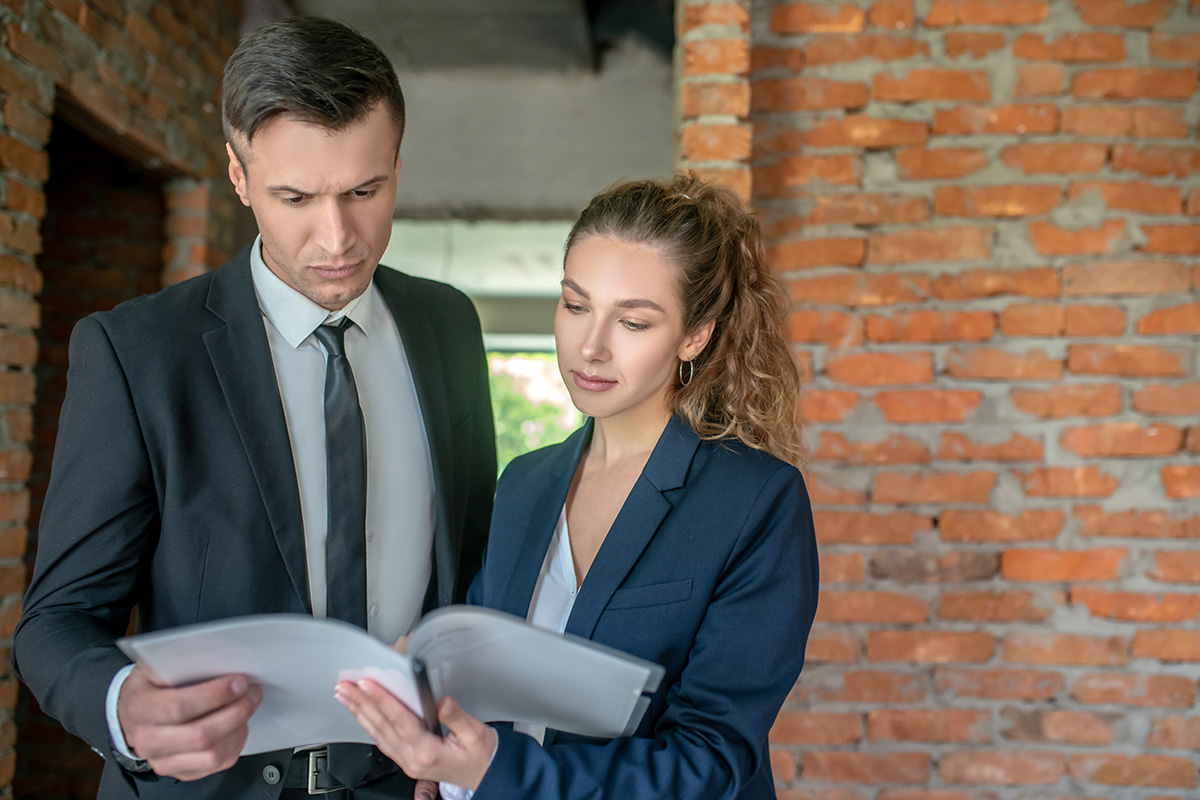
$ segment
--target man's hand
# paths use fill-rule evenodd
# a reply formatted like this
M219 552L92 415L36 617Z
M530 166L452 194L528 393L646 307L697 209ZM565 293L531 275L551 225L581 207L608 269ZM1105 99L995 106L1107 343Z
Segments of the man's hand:
M138 757L146 760L157 774L185 780L196 780L231 767L236 761L248 735L247 722L262 699L261 688L251 683L243 676L224 676L183 688L173 689L159 685L139 665L134 667L121 688L117 704L117 716L128 747Z

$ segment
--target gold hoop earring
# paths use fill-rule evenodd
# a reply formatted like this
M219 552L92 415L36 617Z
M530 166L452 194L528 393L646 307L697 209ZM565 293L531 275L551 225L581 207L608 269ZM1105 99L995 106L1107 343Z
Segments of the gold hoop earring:
M691 359L684 361L680 360L679 369L679 376L680 384L684 386L690 384L694 377L694 366ZM686 380L684 376L684 365L686 364L688 368Z

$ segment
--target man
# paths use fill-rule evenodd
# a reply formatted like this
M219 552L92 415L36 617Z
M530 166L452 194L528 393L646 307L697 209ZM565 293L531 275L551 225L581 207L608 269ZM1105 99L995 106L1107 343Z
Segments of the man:
M107 758L99 796L106 798L296 798L333 787L335 799L412 796L413 784L373 748L349 745L237 757L262 691L235 674L177 690L163 686L114 647L136 604L145 631L260 612L295 612L348 619L390 644L429 607L460 600L481 559L495 481L494 439L479 322L468 300L453 288L376 267L389 240L404 121L404 102L394 71L377 46L339 23L299 17L266 26L245 37L226 66L223 107L230 180L259 223L259 239L219 270L82 320L72 334L68 388L40 531L37 564L14 640L14 665L46 710Z

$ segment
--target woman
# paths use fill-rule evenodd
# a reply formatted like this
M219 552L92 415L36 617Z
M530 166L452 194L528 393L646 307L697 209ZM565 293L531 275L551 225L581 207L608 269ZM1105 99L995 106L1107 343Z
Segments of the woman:
M770 727L800 671L817 600L818 570L810 507L798 469L804 451L797 414L799 378L782 330L787 300L766 265L757 222L729 191L682 176L669 181L620 184L593 199L568 236L561 300L554 319L559 368L575 405L592 419L566 441L513 460L499 482L485 567L472 585L468 600L529 618L535 624L582 636L664 665L666 674L634 736L612 740L482 725L445 697L440 708L446 739L425 734L418 719L375 683L339 684L337 694L384 751L409 773L475 791L475 798L775 798L767 741Z

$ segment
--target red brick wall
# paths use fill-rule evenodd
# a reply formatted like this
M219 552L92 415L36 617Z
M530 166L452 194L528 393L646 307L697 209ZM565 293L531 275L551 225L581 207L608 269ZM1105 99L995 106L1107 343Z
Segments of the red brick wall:
M804 406L814 457L807 471L822 555L823 593L804 675L773 731L773 759L781 797L791 800L1180 799L1197 796L1200 734L1200 275L1200 4L1194 0L872 0L819 3L682 1L681 8L680 162L727 179L753 201L766 227L771 261L795 299L789 332L811 378Z
M44 454L52 446L53 410L34 415L37 366L47 379L41 393L49 410L62 383L51 374L63 364L62 342L75 316L110 305L130 293L148 291L220 264L235 245L230 224L235 206L225 180L219 117L220 69L236 41L241 15L240 0L0 0L0 373L0 796L8 796L18 760L14 748L23 735L12 718L19 690L8 666L12 631L18 616L33 548L27 553L27 536L36 544L36 519L30 520L34 430L43 455L37 468L44 473ZM88 271L66 253L58 232L43 258L48 177L58 169L59 188L81 178L69 158L61 163L46 149L51 137L62 132L62 122L77 129L162 187L160 197L122 203L118 188L110 186L107 222L134 232L143 213L166 214L152 237L134 246L108 247ZM46 742L56 736L46 723L29 721L29 751L21 762L30 797L94 795L94 778L71 774L85 751L67 743L57 752ZM35 765L59 780L38 785ZM36 493L45 477L32 479Z

